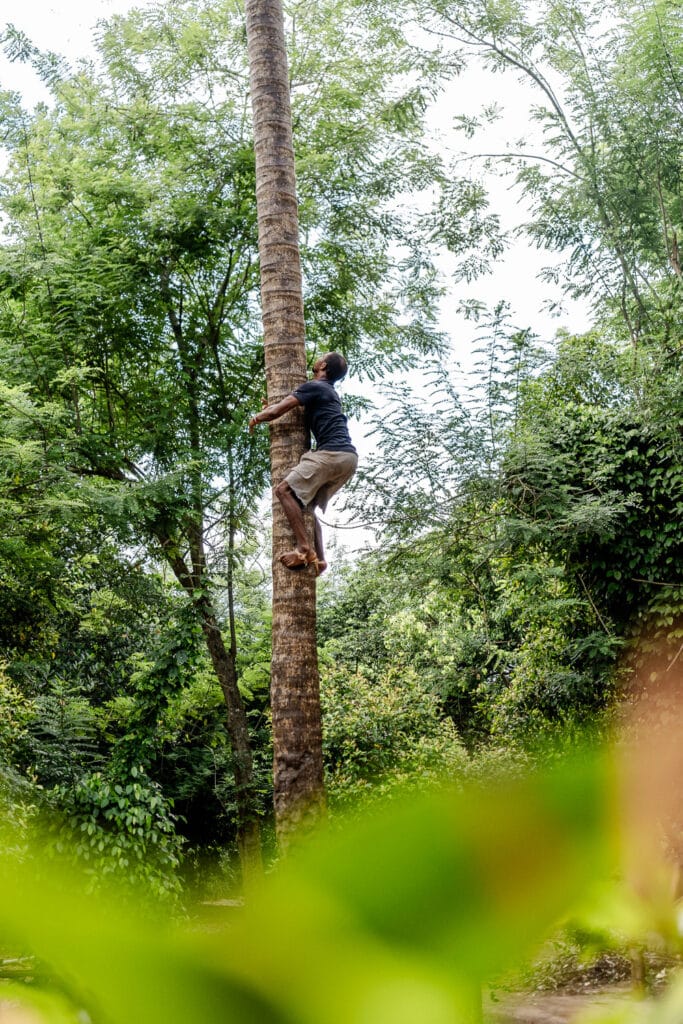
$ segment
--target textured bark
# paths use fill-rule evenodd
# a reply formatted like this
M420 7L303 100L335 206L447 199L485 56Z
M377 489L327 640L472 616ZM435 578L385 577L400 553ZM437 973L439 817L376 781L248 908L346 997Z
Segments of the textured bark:
M306 378L306 369L302 287L298 240L298 219L288 73L281 0L246 0L247 27L256 165L256 186L263 323L268 402L278 401ZM281 846L287 846L294 832L318 819L324 808L321 722L316 642L315 581L312 569L294 574L280 565L277 557L295 544L278 499L273 497L273 645L271 694L274 748L274 797L277 833ZM301 415L295 411L270 426L272 484L276 486L301 456L306 444Z

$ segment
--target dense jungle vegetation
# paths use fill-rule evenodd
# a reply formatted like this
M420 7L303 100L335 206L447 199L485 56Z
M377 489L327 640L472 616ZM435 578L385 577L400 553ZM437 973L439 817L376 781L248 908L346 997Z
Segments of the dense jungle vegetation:
M421 790L437 779L513 778L548 746L571 750L585 734L607 735L622 690L653 643L670 668L680 656L683 552L682 197L683 13L670 2L396 0L389 4L340 0L287 6L309 355L334 348L345 353L353 370L343 389L355 437L368 432L373 446L345 500L353 522L373 532L371 550L337 558L318 586L318 613L326 782L331 814L386 805L395 788ZM235 795L221 671L201 622L213 621L246 703L264 834L270 836L272 787L268 704L270 620L267 438L245 429L263 394L254 185L242 10L229 0L170 0L100 25L97 59L71 67L7 25L3 45L11 59L30 63L50 90L51 102L27 111L16 93L0 93L6 162L0 183L0 793L8 844L21 850L40 821L44 853L81 865L93 892L110 879L180 911L194 899L236 891ZM532 90L529 136L484 162L451 160L425 132L431 102L475 61L504 85L515 77ZM511 241L485 189L492 175L504 177L519 208L518 239L557 255L547 279L591 304L592 328L580 333L562 318L554 339L513 321L506 296L487 306L470 297ZM443 311L459 307L467 317L477 358L466 387L456 386ZM471 146L497 113L488 107L479 118L452 116ZM451 277L439 270L444 251L451 255Z
M440 46L419 52L389 17L351 3L318 10L315 28L298 7L292 35L292 73L309 346L343 349L354 367L345 398L370 423L376 445L349 500L358 522L375 528L377 550L335 566L319 590L319 626L330 804L384 792L396 779L414 779L526 751L549 733L567 737L611 707L628 638L644 628L677 642L683 484L680 313L680 15L671 5L653 5L635 17L616 7L609 20L585 3L552 4L552 17L535 20L521 8L426 6L411 15L438 35ZM221 690L194 614L198 602L210 602L235 663L250 717L264 816L269 814L267 530L258 507L268 479L263 438L250 438L244 426L261 395L252 163L244 93L245 57L239 8L174 3L114 19L100 30L98 66L67 67L10 28L4 42L13 58L32 62L52 91L53 103L28 112L11 92L2 96L8 166L4 174L0 369L3 491L0 512L3 787L19 829L38 810L53 814L55 844L69 832L94 873L141 869L175 893L183 873L231 847L233 798ZM447 339L435 328L439 297L486 269L507 244L480 180L458 176L424 141L423 112L457 63L476 54L497 76L523 75L534 83L543 151L506 156L495 164L527 201L529 244L558 250L565 289L591 298L595 327L578 337L564 327L552 341L509 324L506 306L468 308L479 362L464 393L451 382ZM206 547L198 578L189 586L180 567L200 531ZM439 280L434 261L445 246L459 257L455 280ZM405 202L409 194L430 195L432 207L418 214ZM379 55L370 66L361 60L363 45Z

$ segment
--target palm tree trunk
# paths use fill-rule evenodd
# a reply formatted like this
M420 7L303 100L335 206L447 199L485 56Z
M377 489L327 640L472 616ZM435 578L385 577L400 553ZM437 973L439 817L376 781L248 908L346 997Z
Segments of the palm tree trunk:
M298 220L288 72L281 0L246 0L247 27L256 165L256 191L266 374L269 403L278 401L306 378L306 367L302 286L298 242ZM294 832L318 819L324 808L321 723L316 641L315 579L312 570L294 574L280 565L277 556L295 544L278 500L273 498L273 643L271 697L274 749L274 797L277 833L281 846L287 846ZM272 482L275 487L300 457L306 445L301 415L295 412L270 425Z

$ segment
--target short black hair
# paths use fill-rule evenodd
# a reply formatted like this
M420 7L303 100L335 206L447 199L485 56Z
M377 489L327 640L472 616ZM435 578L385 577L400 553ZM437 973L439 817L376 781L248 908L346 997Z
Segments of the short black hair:
M340 380L346 375L348 368L347 362L343 355L336 352L331 352L324 355L322 358L326 364L325 371L326 379L333 383Z

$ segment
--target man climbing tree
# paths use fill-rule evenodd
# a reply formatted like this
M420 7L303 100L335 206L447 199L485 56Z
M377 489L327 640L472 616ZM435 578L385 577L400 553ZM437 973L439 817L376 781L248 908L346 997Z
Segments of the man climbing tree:
M321 526L313 509L318 506L324 513L329 500L353 475L357 467L357 454L350 437L339 397L333 385L345 376L348 368L345 358L334 351L323 356L313 365L313 379L302 385L280 402L267 406L249 421L250 432L259 423L272 422L298 406L304 406L306 428L312 433L316 443L316 450L304 452L298 464L274 489L296 538L297 548L280 555L280 562L291 570L300 570L313 563L318 576L326 569ZM310 542L303 513L306 507L313 513L314 544Z
M259 251L267 392L269 403L276 404L306 380L306 369L302 287L298 239L298 217L288 71L281 0L246 0L246 22L254 135ZM273 608L271 685L274 761L274 801L277 833L281 848L286 847L294 831L316 820L324 811L322 736L316 639L315 574L293 574L273 559ZM270 428L271 475L276 487L307 447L302 415L294 407ZM273 550L279 552L292 545L291 530L278 501L273 502Z

